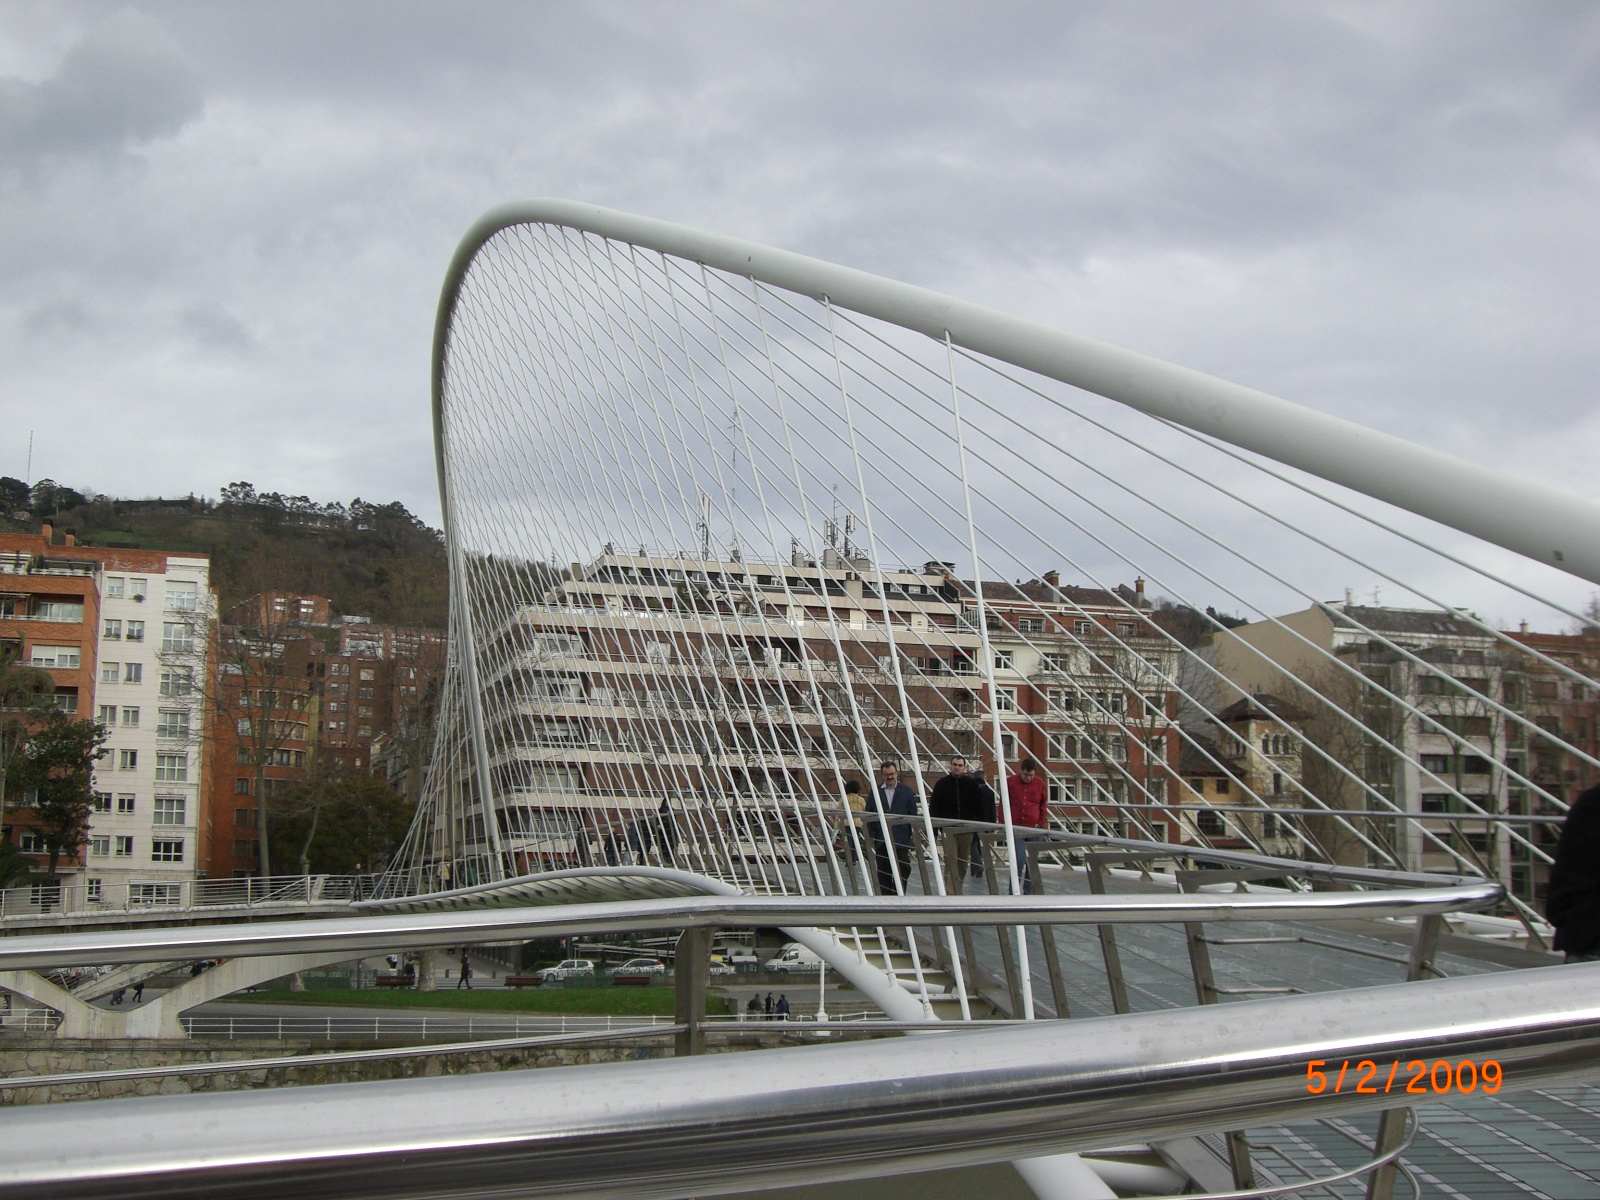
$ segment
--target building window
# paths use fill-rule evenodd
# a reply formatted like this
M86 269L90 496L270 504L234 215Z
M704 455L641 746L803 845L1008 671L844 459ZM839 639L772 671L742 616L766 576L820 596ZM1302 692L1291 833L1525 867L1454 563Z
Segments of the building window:
M1044 620L1040 618L1021 618L1018 622L1019 632L1025 635L1043 634L1044 630Z
M1094 626L1092 622L1088 620L1075 620L1073 624L1073 631L1076 636L1081 637L1090 635L1093 631Z
M256 823L257 809L240 807L235 809L235 827L252 828Z
M143 642L145 634L145 622L141 620L128 620L126 624L126 640L133 642Z
M123 749L118 752L118 769L127 770L137 769L138 753L135 749Z
M105 595L109 598L121 598L125 591L125 578L121 576L105 576Z
M370 687L362 687L358 689L358 699L374 699L374 689Z
M148 595L148 582L147 578L129 577L129 597L135 600L142 600Z
M375 681L375 669L371 668L361 668L359 671L359 679L363 681Z
M176 883L130 883L128 891L129 905L146 906L176 905L181 903L181 885Z
M236 761L238 764L247 765L252 762L250 751L248 747L241 746L236 749Z
M240 717L236 723L236 729L239 736L244 737L251 736L253 729L252 719L247 717Z
M155 862L182 862L184 858L184 842L180 840L153 839L152 844L152 851L151 860Z
M69 714L75 714L77 710L78 695L76 689L59 689L54 693L50 695L49 700L53 707L62 712Z
M157 781L174 782L187 782L187 755L178 753L157 753L156 758L156 770L155 774Z
M358 716L370 718L374 716L374 708L370 705L362 705L358 707Z
M194 611L197 606L197 586L190 582L175 582L169 581L166 585L165 607L169 610L178 611Z
M1014 712L1018 711L1016 688L997 688L995 692L995 710L1001 712Z
M121 723L124 727L135 728L140 725L140 708L136 706L125 706L122 711L122 719Z
M359 737L370 737L372 734L372 727L369 725L359 725L357 733Z
M25 831L20 834L19 841L19 847L22 852L39 854L48 853L48 848L43 834L35 831Z
M1116 627L1117 635L1121 638L1126 638L1134 636L1136 631L1135 625L1130 622L1118 622Z
M192 687L192 673L187 670L165 670L160 673L159 682L160 695L164 697L183 697L189 695Z
M97 791L93 793L91 807L93 812L110 813L112 804L112 793Z
M193 653L195 646L193 632L187 623L181 622L164 622L163 629L162 652L167 653Z
M183 796L159 795L155 797L154 825L184 825L186 802Z
M995 670L1009 670L1013 668L1013 652L1009 650L997 650L993 652L994 666Z
M138 683L142 682L142 664L134 662L129 662L124 664L124 682L129 683Z
M89 903L100 903L103 899L102 879L89 877L86 881L87 889L86 896Z
M1228 795L1231 791L1231 787L1230 780L1226 778L1218 778L1215 784L1215 792L1219 795Z
M233 858L255 858L257 853L257 843L250 839L233 839Z
M186 710L158 710L157 736L164 738L188 738L190 731L190 713Z
M1223 816L1217 812L1204 811L1197 814L1197 827L1200 834L1207 837L1213 837L1222 836L1225 831Z
M252 780L247 777L241 776L235 778L235 795L249 795L251 791Z
M107 640L122 640L122 621L118 619L105 619L102 637Z
M119 835L114 838L114 857L131 857L133 853L133 846L134 840L132 836L125 836Z
M31 648L30 665L38 668L57 669L78 669L81 664L80 647L74 646L36 645Z
M1076 739L1074 735L1063 733L1049 733L1047 737L1047 757L1053 760L1068 761L1076 759Z
M116 799L116 811L120 814L131 814L135 812L136 804L136 793L118 793Z
M114 684L118 682L120 677L120 663L106 661L101 664L100 682Z
M110 727L116 723L117 709L116 705L99 705L97 721L100 725Z
M90 836L90 856L95 857L106 857L110 855L110 836Z

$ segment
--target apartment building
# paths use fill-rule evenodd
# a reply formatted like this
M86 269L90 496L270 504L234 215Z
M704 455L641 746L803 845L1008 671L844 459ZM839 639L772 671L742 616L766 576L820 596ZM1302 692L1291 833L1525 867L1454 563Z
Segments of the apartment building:
M1163 838L1176 830L1167 795L1178 765L1168 644L1145 616L1142 593L1063 588L1054 575L1020 584L985 584L982 598L944 562L886 571L830 550L819 564L796 553L787 564L606 552L550 587L541 603L513 605L480 614L478 685L485 699L485 755L502 807L493 837L480 824L439 836L459 839L457 853L477 854L492 839L515 872L592 860L601 844L658 812L728 811L740 837L789 837L775 813L797 803L835 802L845 781L869 776L880 759L893 758L924 793L959 753L994 773L996 717L1006 765L1032 755L1042 766L1061 817L1121 832L1132 814Z
M1463 819L1471 811L1501 814L1526 803L1526 790L1516 782L1526 765L1519 729L1505 717L1505 699L1518 697L1520 664L1499 639L1463 614L1356 605L1346 599L1217 633L1212 641L1215 665L1243 696L1265 693L1293 697L1310 709L1312 696L1328 718L1315 736L1334 766L1306 774L1306 788L1332 808L1380 814L1389 803L1414 820L1364 816L1352 825L1369 842L1389 849L1408 870L1456 871L1469 864L1503 880L1525 899L1534 895L1528 848L1504 823ZM1358 837L1344 838L1336 856L1343 861L1370 861L1374 852ZM1427 821L1429 814L1450 815L1452 820Z
M1176 839L1187 844L1261 852L1282 857L1307 857L1303 831L1316 831L1316 821L1305 816L1307 800L1302 788L1304 746L1302 733L1309 714L1279 697L1263 693L1239 699L1211 717L1207 728L1195 731L1182 749L1179 795L1182 834Z
M273 591L235 605L219 634L221 674L216 700L228 727L220 727L211 749L210 789L205 808L211 831L208 873L222 877L251 876L259 871L259 804L310 778L313 770L373 771L375 746L408 763L420 761L433 728L428 714L445 661L443 633L375 624L358 617L332 617L329 598ZM279 849L273 856L273 871L295 869Z
M22 660L49 670L56 682L58 707L106 727L105 753L94 771L89 841L72 869L72 881L85 884L90 898L153 904L176 899L180 883L194 877L204 855L200 814L207 712L195 684L206 663L206 645L215 611L207 557L145 550L78 546L68 534L58 544L48 524L40 535L0 535L0 568L7 580L7 605L0 609L0 636L19 642ZM29 847L26 810L17 817L20 844Z

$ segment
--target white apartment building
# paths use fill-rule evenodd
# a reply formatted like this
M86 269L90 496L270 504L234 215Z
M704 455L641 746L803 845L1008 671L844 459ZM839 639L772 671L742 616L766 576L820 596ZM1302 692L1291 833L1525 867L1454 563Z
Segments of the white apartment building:
M109 902L176 903L182 882L195 878L201 859L199 833L204 793L201 786L206 710L194 685L194 663L203 663L208 626L216 611L207 558L134 551L95 550L102 557L94 703L91 713L107 730L106 751L94 773L95 796L84 873L91 903L99 894Z

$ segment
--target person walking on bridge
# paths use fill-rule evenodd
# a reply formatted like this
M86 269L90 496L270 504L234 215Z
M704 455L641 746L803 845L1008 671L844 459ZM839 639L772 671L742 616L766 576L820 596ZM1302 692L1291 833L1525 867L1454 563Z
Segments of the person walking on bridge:
M957 755L950 760L949 773L934 785L930 798L930 814L937 819L993 823L995 799L992 789L979 777L969 774L965 756ZM946 893L952 895L962 894L970 856L973 851L976 834L970 830L955 834L953 848L944 855L944 870Z
M1013 850L1022 894L1031 894L1034 890L1027 851L1028 845L1040 839L1029 834L1031 830L1048 828L1048 792L1044 779L1038 775L1036 761L1025 757L1018 765L1017 772L1006 779L1006 790L1013 829Z
M468 990L472 990L471 980L472 974L472 969L467 951L463 951L460 961L460 973L455 990L460 990L464 985Z
M873 798L867 809L869 819L868 830L871 835L875 853L878 894L893 896L907 889L910 866L911 827L909 822L899 822L892 827L892 833L885 832L888 816L908 817L915 814L918 808L918 798L915 790L900 781L897 763L887 760L880 764L881 780L873 789ZM894 860L890 860L889 844L892 840Z
M1584 791L1572 804L1562 829L1552 863L1545 912L1556 930L1552 949L1564 951L1567 963L1600 961L1600 786Z

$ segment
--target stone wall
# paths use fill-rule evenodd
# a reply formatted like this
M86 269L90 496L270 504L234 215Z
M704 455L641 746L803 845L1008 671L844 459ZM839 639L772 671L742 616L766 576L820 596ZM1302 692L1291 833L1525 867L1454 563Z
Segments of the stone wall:
M671 1042L646 1045L617 1044L543 1046L430 1054L424 1049L412 1057L236 1070L213 1074L64 1084L7 1089L5 1078L331 1053L375 1048L372 1042L187 1039L183 1042L139 1040L81 1040L7 1037L0 1042L0 1105L40 1104L64 1101L405 1078L633 1060L672 1056Z

